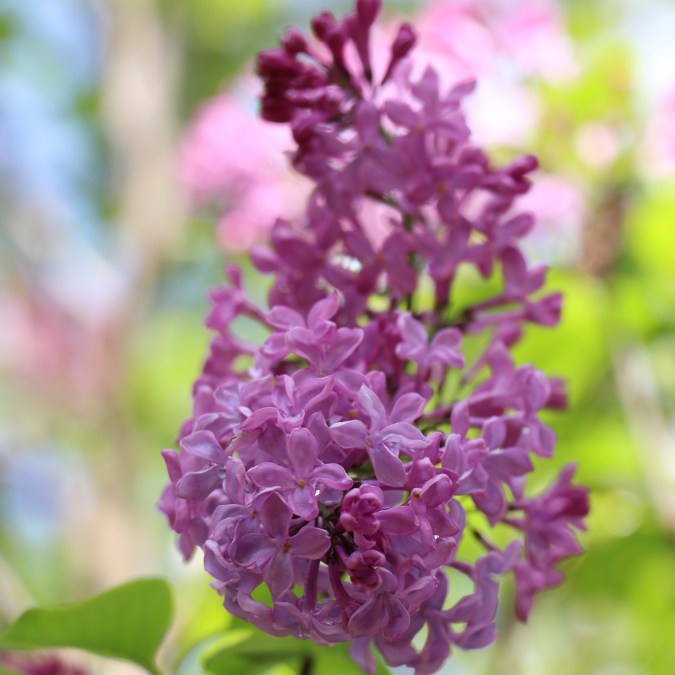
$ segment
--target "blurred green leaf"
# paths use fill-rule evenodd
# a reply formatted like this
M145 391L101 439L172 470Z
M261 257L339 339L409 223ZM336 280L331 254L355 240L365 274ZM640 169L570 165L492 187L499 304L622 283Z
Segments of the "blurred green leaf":
M0 43L12 37L14 30L14 25L13 18L7 15L0 15Z
M643 198L637 201L629 211L626 226L627 247L642 269L648 275L661 274L668 275L672 280L675 274L675 246L673 246L673 229L675 225L675 186L671 181L659 186L653 186L644 194Z
M178 422L190 414L190 384L200 372L210 337L209 332L201 326L203 317L201 313L164 310L151 316L137 336L128 381L128 394L126 398L132 415L140 428L161 438L171 438L175 432Z
M169 627L173 613L171 593L168 583L162 579L141 579L122 585L80 602L51 608L34 608L27 611L0 637L0 649L36 649L56 647L71 647L83 649L103 656L128 660L136 663L155 675L161 674L155 663L155 654Z
M518 362L530 362L550 376L560 376L567 379L573 407L596 380L603 379L608 361L607 346L607 317L609 297L602 285L593 279L552 271L548 289L562 291L564 298L561 324L554 330L533 326L529 327L522 341L514 350Z

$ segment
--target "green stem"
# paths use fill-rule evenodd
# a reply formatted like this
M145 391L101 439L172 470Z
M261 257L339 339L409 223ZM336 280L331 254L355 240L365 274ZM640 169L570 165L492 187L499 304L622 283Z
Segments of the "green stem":
M312 655L306 655L303 660L300 672L300 675L311 675L314 665L314 661Z

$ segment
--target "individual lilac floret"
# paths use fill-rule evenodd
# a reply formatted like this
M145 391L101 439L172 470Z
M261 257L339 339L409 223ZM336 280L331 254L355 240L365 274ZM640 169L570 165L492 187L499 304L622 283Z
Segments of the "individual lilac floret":
M321 492L321 485L343 491L351 487L353 482L340 464L318 464L318 443L309 430L300 427L292 431L287 440L287 453L292 467L288 468L271 462L264 462L248 470L248 477L260 488L276 488L280 489L294 513L305 520L310 521L319 515L316 496Z
M511 573L516 578L516 614L524 621L537 593L562 581L559 563L581 551L575 535L588 512L587 489L571 484L573 469L567 466L550 489L539 496L530 493L526 479L535 469L533 455L545 459L554 454L555 434L540 418L542 410L565 408L564 385L528 364L516 364L511 352L530 324L554 327L560 318L561 295L543 293L545 268L528 265L520 244L534 224L531 215L517 211L518 198L527 192L537 160L528 156L496 169L482 150L473 146L460 106L475 84L465 81L445 92L433 67L412 80L403 63L416 42L411 26L402 26L385 61L373 59L371 31L380 8L380 0L357 0L355 11L342 20L325 11L311 23L319 48L294 28L286 33L279 48L259 54L258 71L264 82L262 116L290 126L294 136L293 166L315 185L301 223L276 220L268 250L254 250L251 260L260 272L274 275L267 312L247 299L240 273L230 269L231 286L215 290L207 323L216 333L202 374L194 385L194 411L179 433L180 452L164 451L170 481L159 501L187 559L198 546L227 611L278 637L290 635L324 644L351 642L351 654L367 673L376 671L375 648L390 666L408 665L419 675L436 672L454 648L477 649L495 641L500 578ZM259 346L235 337L232 324L241 317L258 322L268 334ZM379 242L369 238L370 220L377 211L385 213L386 230ZM469 558L463 541L467 532L485 550ZM470 589L464 597L449 600L457 580ZM490 529L499 526L502 549L491 542ZM261 584L268 588L271 604L257 600Z
M413 393L406 394L396 402L390 414L386 413L383 403L373 390L364 385L360 388L357 399L360 409L370 418L368 426L358 419L335 423L330 430L333 439L341 448L365 448L372 465L375 476L382 484L390 486L402 486L405 481L405 468L399 457L399 450L414 457L415 451L426 446L428 442L420 430L410 423L420 416L426 402L419 394Z

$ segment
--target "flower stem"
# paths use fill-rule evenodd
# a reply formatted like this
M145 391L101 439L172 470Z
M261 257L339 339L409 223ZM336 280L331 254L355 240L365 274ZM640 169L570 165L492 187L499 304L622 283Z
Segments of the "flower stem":
M306 655L303 660L300 672L300 675L309 675L313 672L314 662L313 657L309 655Z

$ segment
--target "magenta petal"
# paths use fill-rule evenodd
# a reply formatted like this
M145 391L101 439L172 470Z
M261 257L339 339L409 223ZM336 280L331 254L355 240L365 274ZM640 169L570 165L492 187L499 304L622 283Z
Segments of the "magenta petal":
M286 306L277 305L270 310L267 315L267 320L273 327L284 331L297 326L305 326L305 322L299 313Z
M367 100L359 104L356 114L356 127L359 134L363 141L369 143L374 143L380 139L380 127L379 112L376 106Z
M378 429L384 426L386 418L386 412L383 404L378 395L371 389L364 384L360 389L358 395L358 399L361 405L368 415L371 421L371 428Z
M363 340L363 331L359 328L345 328L338 329L328 346L328 350L323 360L323 369L326 373L332 373L346 361L354 352Z
M384 103L384 110L387 115L394 123L409 129L413 129L418 122L418 115L406 104L399 101L389 100Z
M413 534L418 528L418 523L417 518L413 510L407 506L399 506L377 512L376 517L380 524L380 530L386 534L401 535L406 535Z
M268 534L277 538L285 538L288 533L288 529L291 518L291 510L278 493L272 492L265 500L259 508L259 514L261 523Z
M432 341L430 349L430 359L441 363L448 366L460 367L464 367L464 359L459 350L461 339L461 332L453 328L449 328L441 331L436 335Z
M320 334L328 321L333 318L339 308L339 298L336 292L332 292L329 296L315 304L310 310L307 323L310 329Z
M280 550L273 557L263 571L263 578L267 584L273 596L278 597L291 588L293 584L293 576L292 561L291 557L287 551Z
M317 460L318 452L317 442L312 433L307 428L299 428L292 431L288 440L287 447L287 452L298 479L306 479L314 468Z
M246 482L246 471L243 463L239 458L229 457L225 466L225 493L230 501L236 503L243 503L244 497L244 493Z
M451 424L452 432L462 437L465 437L470 427L470 422L469 405L467 401L463 401L453 407L451 418Z
M262 488L271 487L277 487L284 490L294 488L297 484L297 477L288 469L270 462L264 462L248 470L248 475L257 486Z
M410 616L401 602L396 598L392 596L388 598L388 609L389 619L383 630L383 635L386 640L393 641L401 637L410 624Z
M422 489L421 497L428 508L434 508L448 501L452 493L453 489L452 482L447 475L442 474L436 476L425 483Z
M491 451L501 446L505 439L507 430L506 425L503 420L497 417L491 417L483 425L482 434L487 446Z
M318 516L318 507L314 493L315 489L310 483L302 487L299 487L289 492L287 496L289 505L295 514L306 520L312 520Z
M388 622L388 615L385 601L382 594L378 593L376 597L368 600L351 616L348 626L349 633L354 637L374 636L381 632Z
M286 339L288 347L291 351L304 358L311 364L316 367L320 362L322 358L322 351L316 335L310 330L302 327L296 327L288 331L286 335Z
M213 490L221 484L223 468L218 466L214 466L201 471L186 473L176 484L176 496L183 498L201 501L207 497Z
M343 490L349 489L353 483L352 479L348 476L344 468L338 464L333 463L317 466L311 474L311 479L325 486Z
M237 539L230 547L230 554L235 562L243 566L248 567L257 563L257 566L262 566L278 549L278 545L266 535L253 533L244 535Z
M316 560L322 558L330 548L331 539L327 531L322 529L311 526L305 526L295 535L289 539L290 549L293 556L301 558Z
M378 445L368 449L368 453L372 463L375 474L379 481L386 485L399 487L405 482L405 471L402 462L383 445Z
M389 419L399 422L411 422L419 417L422 413L426 404L426 400L420 395L416 393L408 393L398 399L394 405Z
M183 438L180 442L181 447L185 451L203 458L214 464L224 464L226 459L225 452L211 431L203 430L192 433L188 436Z
M381 433L381 438L386 442L392 442L405 448L418 448L427 446L429 441L418 428L407 422L401 422L387 426Z
M403 342L413 347L421 347L426 348L428 340L428 336L427 331L423 324L412 317L408 312L400 315L397 321L397 325L402 338Z
M257 410L250 415L247 420L242 423L240 427L241 431L253 431L263 426L269 421L277 419L280 411L274 407L265 407Z
M369 675L375 674L378 666L378 663L371 649L372 639L366 638L358 638L350 643L349 654L360 667Z
M169 477L172 483L176 483L182 476L182 472L181 465L178 453L171 449L164 449L161 453L165 463Z
M398 357L403 360L410 360L416 362L421 361L425 355L425 346L411 346L407 343L401 342L396 347L395 352Z
M345 421L334 424L330 427L330 434L333 440L342 448L361 448L365 447L365 442L368 436L368 432L363 422L356 420Z

